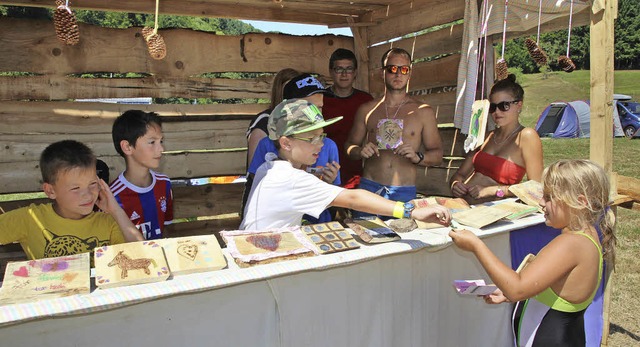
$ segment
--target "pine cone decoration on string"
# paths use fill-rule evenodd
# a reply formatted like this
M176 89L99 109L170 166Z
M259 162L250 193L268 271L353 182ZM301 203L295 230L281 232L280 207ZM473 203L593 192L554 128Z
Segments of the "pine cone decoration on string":
M163 38L160 34L156 33L154 35L154 29L149 27L144 27L142 30L142 34L146 42L148 49L148 51L152 58L158 60L165 58L167 52L165 43Z
M538 45L534 40L528 38L524 41L530 56L538 66L542 66L546 65L548 61L548 57L546 53Z
M561 69L568 73L573 72L576 68L576 67L573 61L567 56L562 56L558 57L558 64Z
M497 62L495 67L496 75L496 80L502 80L507 78L508 76L508 68L507 64L505 60L501 58Z
M79 31L75 14L61 1L56 1L56 4L59 4L55 10L53 16L55 29L57 38L66 45L76 45L79 41Z

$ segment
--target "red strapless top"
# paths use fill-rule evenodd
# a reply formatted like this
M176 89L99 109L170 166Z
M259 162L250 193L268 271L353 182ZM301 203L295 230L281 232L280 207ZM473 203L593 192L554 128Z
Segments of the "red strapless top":
M473 162L475 171L491 178L500 184L509 185L520 183L526 173L526 169L504 158L487 153L481 150L476 153L473 158Z

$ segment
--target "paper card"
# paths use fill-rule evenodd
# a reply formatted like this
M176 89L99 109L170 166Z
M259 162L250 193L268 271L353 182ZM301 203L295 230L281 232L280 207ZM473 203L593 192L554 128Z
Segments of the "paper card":
M530 206L536 207L542 213L542 209L540 205L543 195L543 189L542 184L536 181L532 180L527 181L519 184L509 186L509 191L515 195L522 201L526 204Z
M163 281L171 275L165 257L163 249L158 241L139 241L96 248L94 253L96 273L95 281L97 286L101 288L106 288Z
M493 223L511 214L511 212L496 208L495 206L481 206L469 209L461 212L453 213L452 218L457 222L463 225L473 227L478 229Z
M33 301L49 298L61 297L90 292L90 253L81 253L81 254L66 256L8 263L5 272L4 281L0 290L0 304L4 304Z
M477 280L454 280L453 285L455 289L459 294L464 295L488 295L494 292L498 288L494 285L487 285L484 280L481 279Z
M485 140L486 126L489 114L489 108L490 104L489 100L483 99L485 100L476 100L472 105L472 114L470 118L469 132L467 138L464 143L464 148L467 153L474 150L482 145Z
M171 272L174 276L179 275L199 272L220 270L226 267L227 263L217 239L214 235L204 235L200 236L195 236L155 240L162 245Z
M520 203L513 201L504 201L506 202L497 203L491 206L510 212L510 214L504 218L510 220L515 220L538 212L538 208Z

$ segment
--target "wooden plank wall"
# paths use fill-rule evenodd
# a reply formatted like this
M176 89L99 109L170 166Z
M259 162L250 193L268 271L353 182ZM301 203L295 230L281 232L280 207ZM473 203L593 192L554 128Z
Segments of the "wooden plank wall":
M298 36L275 34L250 34L239 36L224 36L184 29L159 30L167 43L168 57L159 61L150 58L139 28L112 29L80 24L81 42L76 46L65 46L56 39L52 21L0 17L0 44L3 48L0 63L0 72L22 72L23 76L0 76L0 194L40 191L41 185L38 161L41 151L50 143L64 139L75 139L88 144L109 167L112 180L124 167L124 160L117 155L111 140L111 128L114 118L126 110L134 108L157 112L163 117L166 152L159 170L174 179L185 179L214 176L240 175L245 173L246 142L245 133L250 120L268 105L256 103L257 99L269 99L273 73L288 67L301 71L315 73L328 80L328 58L335 48L353 49L353 38L333 35L313 36ZM175 225L173 236L208 234L224 229L233 229L238 227L242 184L209 184L202 186L175 185L175 217L189 221ZM129 105L70 101L79 98L124 98L128 97L238 99L248 102L243 104L169 105ZM252 78L236 79L202 77L202 74L223 72L253 73ZM83 73L121 74L136 73L140 78L79 78ZM0 206L5 211L45 199L3 202Z
M464 17L464 2L416 0L392 6L384 11L375 11L367 15L366 20L381 24L367 28L369 65L369 81L371 93L378 97L385 93L381 70L381 58L385 51L393 47L403 48L412 54L414 63L412 67L412 77L409 84L409 94L433 107L436 114L443 144L445 160L441 166L427 169L419 168L417 187L419 192L430 195L450 195L448 179L456 170L464 156L462 146L464 139L453 126L458 66L460 58L463 25L456 22Z

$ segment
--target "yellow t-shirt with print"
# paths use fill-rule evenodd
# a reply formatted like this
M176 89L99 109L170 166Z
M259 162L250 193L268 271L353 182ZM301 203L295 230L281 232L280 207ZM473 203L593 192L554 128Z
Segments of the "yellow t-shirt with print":
M63 256L89 252L93 252L94 248L106 245L124 243L124 238L118 224L109 214L101 212L94 212L79 220L74 220L61 217L54 211L52 203L38 205L34 204L0 215L0 244L19 242L27 255L31 259L36 259Z

